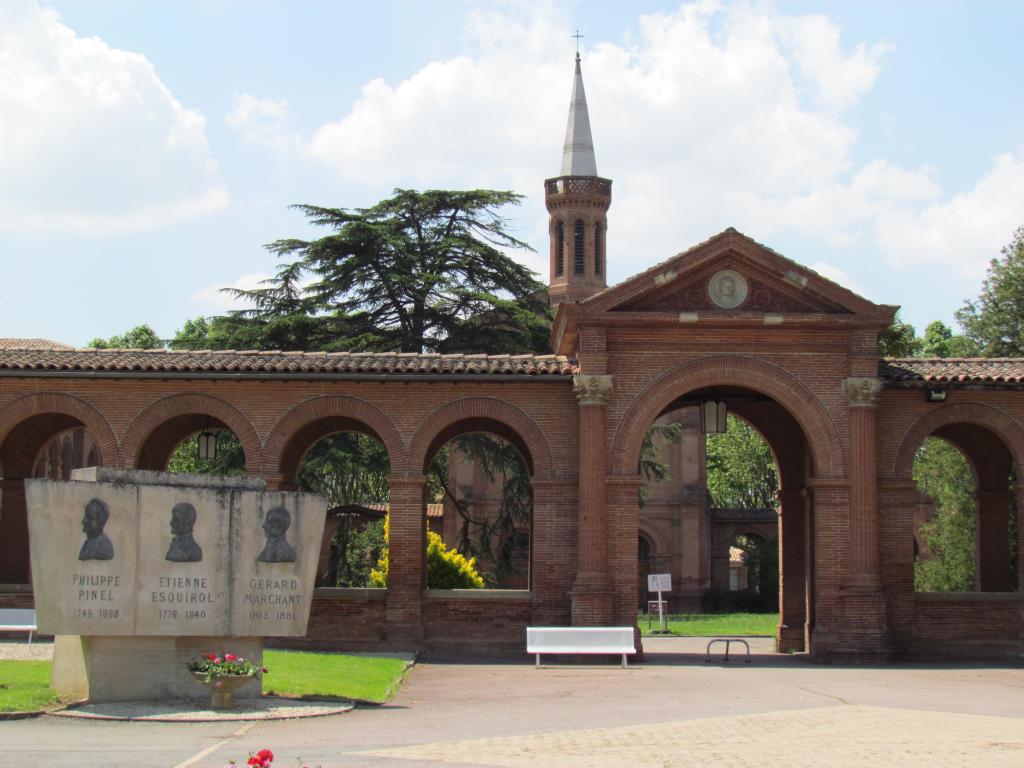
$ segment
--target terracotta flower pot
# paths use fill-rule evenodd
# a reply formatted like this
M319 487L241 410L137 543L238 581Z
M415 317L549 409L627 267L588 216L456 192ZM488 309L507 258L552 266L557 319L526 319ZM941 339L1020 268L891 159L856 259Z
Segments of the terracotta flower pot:
M194 677L209 688L211 693L211 708L221 710L235 708L234 691L256 678L256 674L213 676L207 681L205 673L195 672Z

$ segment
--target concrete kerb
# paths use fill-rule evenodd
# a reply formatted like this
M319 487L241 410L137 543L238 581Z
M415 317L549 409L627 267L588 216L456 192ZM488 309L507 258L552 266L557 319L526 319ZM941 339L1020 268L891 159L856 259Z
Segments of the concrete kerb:
M349 712L356 707L352 701L292 699L274 696L266 696L256 701L247 702L232 710L213 710L189 701L114 702L98 704L80 703L56 711L45 713L55 717L135 722L192 723L285 720L337 715Z

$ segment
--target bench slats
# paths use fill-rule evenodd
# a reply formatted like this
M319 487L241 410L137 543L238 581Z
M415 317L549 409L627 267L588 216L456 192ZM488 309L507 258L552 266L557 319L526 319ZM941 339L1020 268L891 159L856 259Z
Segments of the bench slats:
M535 655L538 667L541 654L558 654L562 653L585 654L610 654L621 655L625 667L627 654L636 654L633 627L527 627L527 652Z

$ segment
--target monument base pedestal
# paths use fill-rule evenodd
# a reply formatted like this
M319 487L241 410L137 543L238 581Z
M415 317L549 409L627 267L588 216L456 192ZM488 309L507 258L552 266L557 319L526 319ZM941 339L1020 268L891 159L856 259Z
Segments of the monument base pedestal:
M169 699L209 700L209 691L197 682L187 666L194 658L211 652L219 654L230 652L262 666L263 638L245 637L172 637L59 635L55 637L52 686L61 698L78 700L85 699L93 703ZM262 678L258 678L234 693L241 702L262 696Z

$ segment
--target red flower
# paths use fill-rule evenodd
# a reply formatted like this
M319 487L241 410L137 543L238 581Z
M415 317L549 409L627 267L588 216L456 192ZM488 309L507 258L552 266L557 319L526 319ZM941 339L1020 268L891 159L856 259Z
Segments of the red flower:
M219 664L222 663L223 660L219 657L215 657L213 660L215 664Z
M216 659L216 654L212 653L208 653L206 656L207 659L212 661Z
M252 766L260 766L260 761L258 757L254 756L250 756L247 761L247 765Z
M236 660L237 658L234 654L228 653L225 656L226 661L231 662Z
M268 763L272 762L274 758L272 751L268 749L264 749L257 752L257 756L261 761L265 761Z

